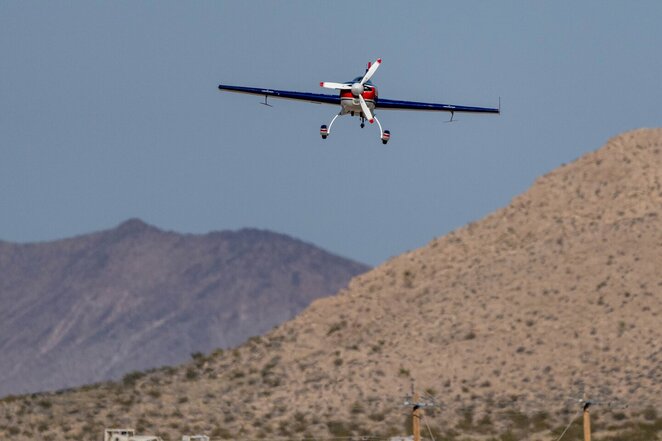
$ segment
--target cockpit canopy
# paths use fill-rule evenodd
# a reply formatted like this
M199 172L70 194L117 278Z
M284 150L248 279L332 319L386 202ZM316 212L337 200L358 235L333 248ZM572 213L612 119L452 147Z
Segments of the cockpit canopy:
M347 83L348 84L353 84L359 82L363 79L363 76L361 76L354 78L352 81ZM369 80L363 84L366 85L374 87L374 84L370 81L372 80Z

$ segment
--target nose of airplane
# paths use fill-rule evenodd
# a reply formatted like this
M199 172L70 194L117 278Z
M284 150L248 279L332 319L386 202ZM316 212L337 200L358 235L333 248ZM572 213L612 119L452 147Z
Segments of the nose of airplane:
M358 83L354 83L351 88L351 91L353 95L358 97L358 96L362 94L364 90L364 86L362 84Z

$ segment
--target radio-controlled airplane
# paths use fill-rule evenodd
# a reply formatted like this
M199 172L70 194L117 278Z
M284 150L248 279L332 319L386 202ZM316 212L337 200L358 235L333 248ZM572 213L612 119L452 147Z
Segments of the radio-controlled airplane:
M341 110L332 120L328 126L322 125L320 129L321 138L326 139L331 133L331 127L338 117L344 115L359 116L362 129L366 120L372 123L376 121L379 127L383 144L387 143L390 138L390 131L382 129L381 124L375 115L376 110L382 109L387 110L445 111L451 113L451 122L455 113L483 113L500 114L500 108L489 108L444 104L394 100L379 98L377 89L370 80L383 61L379 59L374 63L369 63L364 75L346 83L324 82L319 83L321 87L339 90L339 95L322 94L227 85L218 85L219 90L264 96L265 100L262 104L270 106L267 101L269 97L288 99L319 103L341 105Z

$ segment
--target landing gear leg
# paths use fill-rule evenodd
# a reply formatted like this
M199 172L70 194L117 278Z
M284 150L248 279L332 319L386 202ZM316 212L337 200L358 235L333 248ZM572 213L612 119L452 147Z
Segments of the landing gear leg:
M361 124L360 122L360 127L363 128L365 127L365 117L361 116L360 118Z
M374 116L375 121L377 122L380 130L382 143L385 145L389 141L390 137L390 131L388 130L383 130L380 121L376 118L378 117Z
M335 115L328 127L328 129L326 125L322 125L320 129L320 134L323 140L324 139L325 139L330 135L332 126L335 121L342 114L338 113L340 114Z

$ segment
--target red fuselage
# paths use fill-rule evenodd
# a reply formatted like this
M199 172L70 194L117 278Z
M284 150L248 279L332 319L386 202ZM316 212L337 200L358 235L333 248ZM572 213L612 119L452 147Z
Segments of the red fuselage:
M367 86L368 90L364 90L362 94L363 98L367 101L375 101L378 95L377 88L373 86ZM346 98L353 99L354 97L350 90L341 90L340 95L341 99Z

